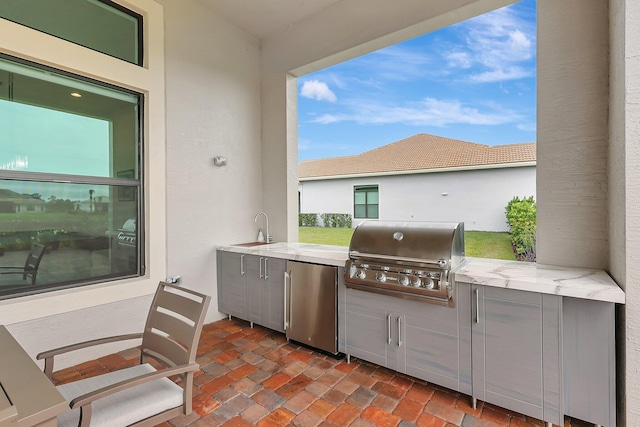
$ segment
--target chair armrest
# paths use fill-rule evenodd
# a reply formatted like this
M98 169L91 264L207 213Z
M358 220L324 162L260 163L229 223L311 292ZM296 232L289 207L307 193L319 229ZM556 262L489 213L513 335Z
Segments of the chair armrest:
M70 408L75 409L90 404L94 401L126 389L163 378L175 375L189 372L193 372L199 369L199 364L195 363L191 363L144 374L107 386L86 394L77 397L69 403Z
M51 379L53 371L54 361L54 357L58 355L98 345L127 340L142 338L143 334L141 333L135 333L133 334L129 334L107 337L91 340L69 345L39 353L36 357L37 360L45 359L45 364L44 373Z

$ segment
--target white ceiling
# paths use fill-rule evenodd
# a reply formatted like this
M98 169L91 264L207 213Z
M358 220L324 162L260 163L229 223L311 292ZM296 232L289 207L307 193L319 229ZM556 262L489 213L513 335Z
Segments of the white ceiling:
M217 12L235 25L260 39L283 30L289 25L299 21L341 0L194 0L197 2Z

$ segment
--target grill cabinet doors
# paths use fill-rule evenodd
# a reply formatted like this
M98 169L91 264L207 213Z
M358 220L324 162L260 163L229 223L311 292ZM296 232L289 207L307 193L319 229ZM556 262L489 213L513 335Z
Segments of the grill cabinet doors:
M470 382L471 368L470 360L466 354L470 354L470 329L461 330L457 319L459 306L468 307L468 303L460 304L453 308L346 288L345 295L344 350L346 354L459 391L471 394Z

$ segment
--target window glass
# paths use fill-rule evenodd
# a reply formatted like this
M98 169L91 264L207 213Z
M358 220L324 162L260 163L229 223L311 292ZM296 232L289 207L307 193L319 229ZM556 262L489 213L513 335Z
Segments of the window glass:
M369 218L378 219L378 186L356 186L354 189L354 218Z
M141 217L140 144L140 124L141 95L52 70L0 56L0 141L0 267L25 265L27 259L40 244L45 247L34 281L22 274L4 274L9 270L0 268L0 299L107 280L143 274L143 237L138 224Z
M118 58L142 66L142 17L135 13L113 2L106 0L1 0L0 5L0 17L37 30Z
M135 161L137 157L138 109L138 96L60 75L49 71L11 62L0 58L0 130L0 170L8 170L113 177L121 170L135 169Z
M366 204L366 193L362 191L356 191L354 195L354 200L355 204Z

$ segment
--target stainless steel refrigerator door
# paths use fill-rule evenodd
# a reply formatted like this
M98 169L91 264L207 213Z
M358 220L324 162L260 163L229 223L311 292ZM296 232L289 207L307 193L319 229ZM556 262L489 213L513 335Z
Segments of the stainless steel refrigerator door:
M288 297L285 309L285 328L287 338L332 353L337 353L337 267L335 267L288 261L287 266L288 279L285 283L285 292Z

